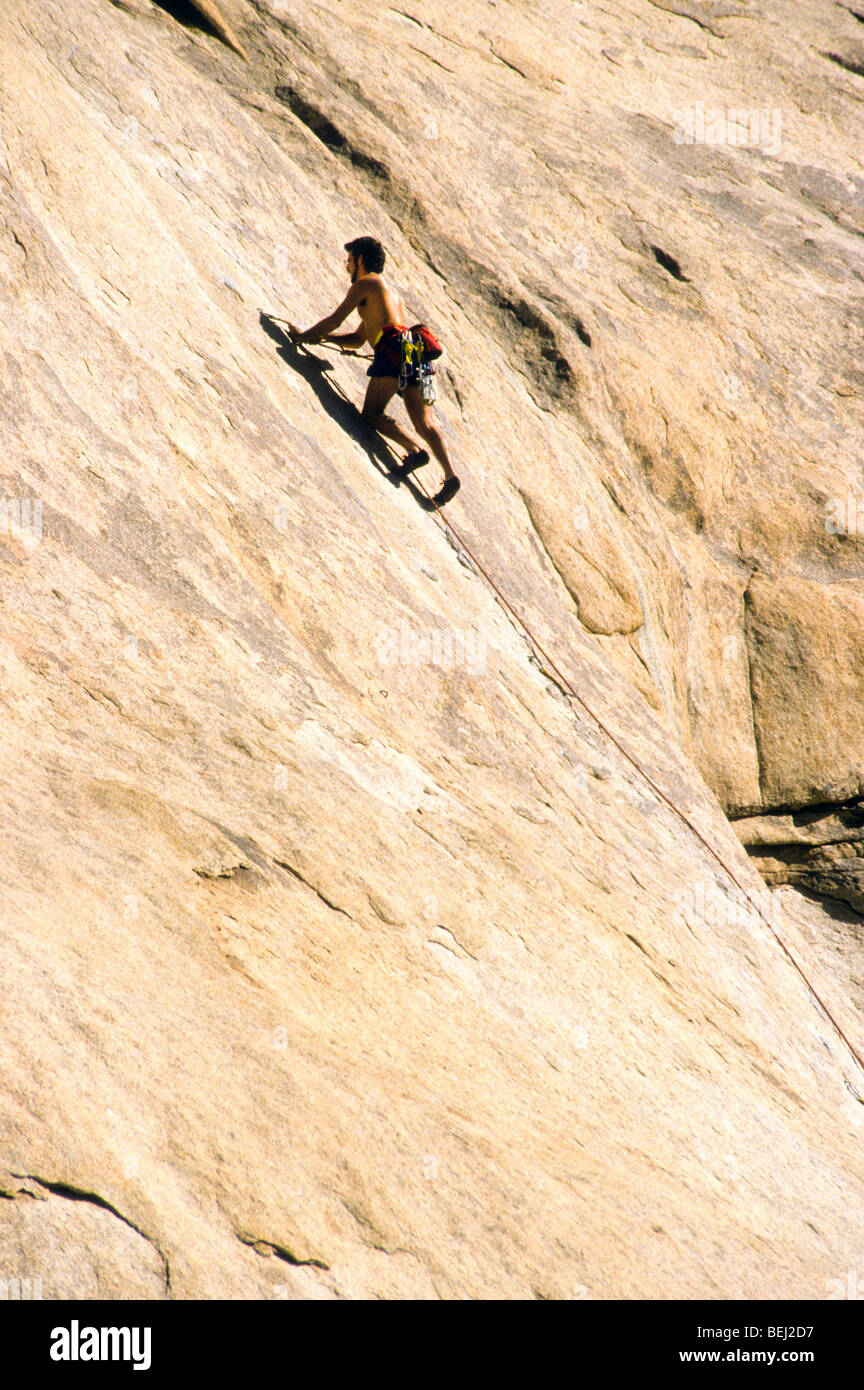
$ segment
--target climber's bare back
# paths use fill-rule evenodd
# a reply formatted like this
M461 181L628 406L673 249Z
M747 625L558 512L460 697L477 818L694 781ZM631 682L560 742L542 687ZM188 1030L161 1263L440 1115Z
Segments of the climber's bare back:
M407 326L407 309L400 295L378 273L368 273L357 280L352 287L356 301L356 307L362 322L367 342L374 344L384 326L388 324Z

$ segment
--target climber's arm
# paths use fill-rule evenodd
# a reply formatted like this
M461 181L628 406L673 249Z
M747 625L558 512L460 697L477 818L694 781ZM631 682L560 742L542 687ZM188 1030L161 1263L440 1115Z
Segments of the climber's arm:
M327 335L329 341L337 345L343 351L354 349L359 349L367 341L365 328L362 326L352 332L341 334L331 334Z
M362 288L356 284L351 286L344 300L332 313L305 331L301 331L289 323L290 336L295 343L320 342L332 336L333 332L356 308L364 292Z

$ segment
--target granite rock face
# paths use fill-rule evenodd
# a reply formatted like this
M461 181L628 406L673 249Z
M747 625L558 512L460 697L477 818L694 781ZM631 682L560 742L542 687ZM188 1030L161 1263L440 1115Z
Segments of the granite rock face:
M864 1259L864 1074L777 942L777 932L855 1046L862 1050L862 803L860 462L862 285L861 22L843 6L656 3L376 6L228 0L195 8L143 0L11 0L0 15L0 403L5 443L0 547L4 831L0 1281L39 1280L43 1297L818 1297ZM446 342L439 411L464 483L446 530L387 476L388 449L359 426L365 362L291 348L267 313L310 324L345 293L342 242L364 232L381 237L410 308Z

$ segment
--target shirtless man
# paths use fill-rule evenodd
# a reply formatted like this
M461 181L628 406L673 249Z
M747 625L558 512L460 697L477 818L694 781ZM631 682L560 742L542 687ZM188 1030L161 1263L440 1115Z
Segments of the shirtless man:
M304 332L289 323L289 335L294 343L334 342L344 351L359 348L367 341L373 346L374 358L367 374L370 379L362 411L363 419L382 435L400 445L408 451L398 472L402 477L429 462L429 453L393 420L383 413L398 388L398 379L386 351L406 326L407 310L401 297L381 276L385 261L385 252L379 241L370 237L359 237L346 244L346 268L351 278L351 289L335 311ZM418 383L407 383L403 395L408 415L420 438L429 446L444 471L444 484L433 500L439 505L448 502L460 488L460 482L453 469L445 441L430 405L424 401ZM356 309L361 317L361 326L352 332L339 334L333 331Z

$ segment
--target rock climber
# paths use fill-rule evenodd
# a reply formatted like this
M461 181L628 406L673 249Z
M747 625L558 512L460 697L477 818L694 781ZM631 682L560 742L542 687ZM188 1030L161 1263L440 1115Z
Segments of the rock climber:
M362 235L345 244L347 270L352 284L342 303L328 316L304 331L289 323L289 335L294 343L333 342L343 351L356 350L368 341L373 349L373 360L367 374L370 379L362 410L362 418L379 433L408 450L396 475L404 477L430 461L428 451L384 411L398 389L402 394L410 420L421 440L428 445L443 470L445 482L433 500L438 506L450 501L459 489L460 481L453 469L447 446L430 404L424 398L418 381L407 381L400 391L399 368L401 336L406 330L407 311L401 296L382 276L386 254L378 239ZM348 334L333 332L356 309L362 325Z

